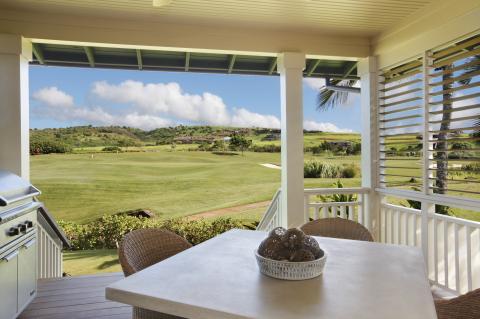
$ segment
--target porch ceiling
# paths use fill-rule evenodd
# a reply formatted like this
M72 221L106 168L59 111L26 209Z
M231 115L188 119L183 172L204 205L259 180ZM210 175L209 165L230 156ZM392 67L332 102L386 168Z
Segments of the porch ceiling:
M107 68L195 72L264 75L276 75L277 57L273 56L264 56L220 54L178 51L167 51L125 48L84 46L43 43L33 43L33 64L60 66ZM344 78L357 78L357 62L345 60L331 60L307 59L304 76L313 77Z
M312 32L317 31L360 35L365 36L374 36L397 24L435 2L434 0L410 0L406 1L392 0L330 0L326 1L314 0L214 0L174 0L168 5L161 7L154 7L151 0L104 0L100 1L90 0L1 0L0 8L45 13L75 14L80 16L118 18L133 20L144 21L201 25L211 25L231 27L246 26L259 26L279 30L294 30Z

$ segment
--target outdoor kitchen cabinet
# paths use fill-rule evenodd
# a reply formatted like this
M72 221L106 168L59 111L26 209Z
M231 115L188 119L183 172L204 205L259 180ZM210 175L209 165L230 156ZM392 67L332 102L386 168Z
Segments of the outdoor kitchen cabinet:
M36 263L37 249L37 240L35 236L21 245L19 249L18 260L18 281L17 285L18 293L18 297L17 308L19 313L35 296L36 290L37 279L36 277L37 273L36 269L37 261Z
M16 252L11 252L0 257L0 286L1 284L0 293L0 319L10 319L14 317L17 312L18 307L17 302L18 290L17 283L18 255L16 255Z
M11 319L21 312L35 296L37 279L36 276L36 234L30 237L2 255L0 257L0 282L1 286L0 291L0 319Z
M41 204L34 200L34 196L38 195L39 191L26 181L15 175L4 171L0 171L0 297L0 319L12 319L19 315L35 296L37 280L37 215Z

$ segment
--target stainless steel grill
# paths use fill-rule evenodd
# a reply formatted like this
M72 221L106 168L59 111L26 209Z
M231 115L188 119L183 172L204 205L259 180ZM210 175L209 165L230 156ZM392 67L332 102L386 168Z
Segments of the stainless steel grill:
M39 195L40 191L21 178L9 172L0 170L0 282L2 286L0 290L0 319L11 319L16 317L31 300L35 296L37 275L37 214L40 204L34 200L34 196Z

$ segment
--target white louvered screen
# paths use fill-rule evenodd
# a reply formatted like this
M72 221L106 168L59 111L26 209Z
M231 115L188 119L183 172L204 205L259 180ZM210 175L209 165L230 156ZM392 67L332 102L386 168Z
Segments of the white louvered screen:
M398 66L380 71L379 86L379 114L378 118L379 132L379 167L380 187L397 188L412 190L421 190L422 184L422 155L423 111L424 107L423 96L423 67L422 58L418 58Z
M431 193L480 198L480 55L480 35L460 41L428 54L428 94L429 98L428 109L429 152L429 181L428 186Z

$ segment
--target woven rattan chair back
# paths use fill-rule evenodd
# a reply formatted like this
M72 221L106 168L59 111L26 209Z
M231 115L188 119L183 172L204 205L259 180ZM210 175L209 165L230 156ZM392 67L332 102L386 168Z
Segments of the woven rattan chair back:
M480 318L480 289L478 289L473 291L455 298L447 300L436 300L435 305L438 319L476 319Z
M374 239L370 232L362 225L356 222L342 218L324 218L312 221L305 224L301 227L302 231L307 235L318 236L347 239L355 240L368 241L374 242Z
M119 258L121 266L126 277L172 256L193 246L182 237L169 231L161 229L139 229L126 234L119 246ZM133 319L182 319L179 317L174 316L136 307L133 307Z
M121 266L126 277L143 269L161 261L191 247L191 244L182 237L169 231L161 229L139 229L131 232L126 235L120 244L119 249L119 258Z

